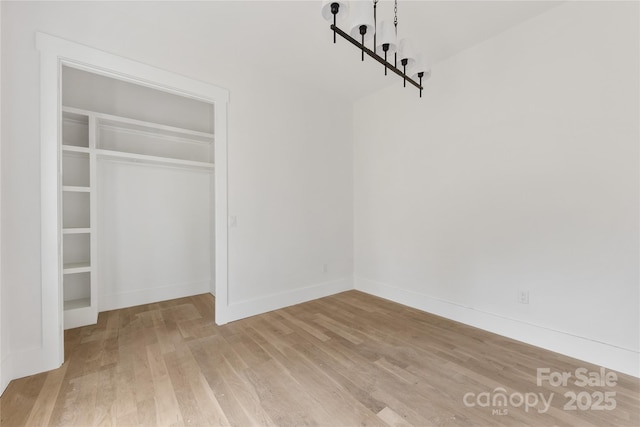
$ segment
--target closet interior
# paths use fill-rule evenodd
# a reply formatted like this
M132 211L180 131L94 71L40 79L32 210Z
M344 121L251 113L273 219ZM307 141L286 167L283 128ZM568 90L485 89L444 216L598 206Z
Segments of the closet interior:
M98 312L214 291L214 263L214 115L214 105L195 99L70 67L64 65L62 74L61 136L60 140L61 262L65 330L96 323Z

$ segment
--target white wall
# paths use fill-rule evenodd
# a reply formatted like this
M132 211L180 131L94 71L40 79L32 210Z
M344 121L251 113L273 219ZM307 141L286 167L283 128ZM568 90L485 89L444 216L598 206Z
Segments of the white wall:
M356 288L518 339L638 376L639 324L638 235L639 170L638 161L639 120L638 3L568 2L436 65L421 100L414 89L389 88L354 104L355 160L355 264ZM517 304L517 290L529 290L530 304Z
M38 117L39 113L39 59L34 44L34 33L40 31L78 42L229 89L231 95L228 124L229 211L237 220L237 226L229 231L229 298L237 316L251 314L352 286L352 160L350 107L337 105L323 93L310 87L278 77L277 71L237 69L223 57L210 54L218 50L216 44L228 43L223 34L211 40L211 51L193 55L156 43L162 29L171 29L171 39L178 36L176 19L189 15L174 13L183 5L176 3L153 4L12 2L3 4L3 108L2 183L2 239L3 284L10 283L9 293L11 328L9 340L13 358L38 346L41 338L39 206L40 202ZM190 9L218 7L212 3L190 3ZM328 271L323 273L323 264L328 264Z

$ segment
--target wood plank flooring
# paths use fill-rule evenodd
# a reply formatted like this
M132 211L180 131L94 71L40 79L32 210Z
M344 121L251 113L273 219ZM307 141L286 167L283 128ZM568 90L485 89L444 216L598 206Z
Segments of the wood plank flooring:
M355 291L351 291L220 326L214 325L214 299L209 294L101 313L97 325L70 330L65 332L66 362L60 369L13 381L0 399L0 425L5 426L138 426L307 426L564 425L589 426L613 425L640 426L639 379L618 373L615 385L582 387L576 384L576 369L585 368L590 376L600 371L598 367ZM539 387L536 382L537 368L548 368L553 380L555 373L571 373L566 385L545 381Z

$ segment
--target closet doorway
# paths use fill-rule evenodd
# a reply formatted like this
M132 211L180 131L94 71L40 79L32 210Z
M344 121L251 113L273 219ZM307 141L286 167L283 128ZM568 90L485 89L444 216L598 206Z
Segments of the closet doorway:
M40 52L41 210L41 293L42 323L41 348L34 348L25 362L33 372L55 369L64 362L64 329L94 322L99 311L205 292L215 294L215 322L225 324L228 316L227 263L227 106L230 93L225 89L93 48L38 32L35 45Z
M214 293L215 260L214 208L215 166L214 149L215 137L213 104L63 65L61 92L61 176L62 226L60 238L62 242L64 329L95 324L99 312L210 292Z

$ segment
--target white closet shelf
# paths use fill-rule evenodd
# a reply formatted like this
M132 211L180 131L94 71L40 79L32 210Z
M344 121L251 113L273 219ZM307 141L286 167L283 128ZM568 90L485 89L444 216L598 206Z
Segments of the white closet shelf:
M84 147L71 145L62 145L62 150L65 151L69 152L90 153L90 149L88 147Z
M91 233L91 228L65 228L62 230L63 234L87 234Z
M80 186L63 186L63 191L66 192L90 192L90 187Z
M213 141L214 135L213 133L204 132L161 124L123 117L76 108L63 106L61 111L69 113L86 116L94 116L95 118L132 126L154 129L154 130L186 135L206 139Z
M89 262L82 262L80 263L72 263L64 264L63 269L63 274L73 274L78 273L89 272L91 271L91 267Z
M115 159L122 159L126 160L153 163L161 163L161 164L202 168L207 169L214 169L214 163L185 160L164 157L148 155L101 149L96 149L95 153L100 156Z
M81 299L70 300L64 301L64 311L79 309L83 308L87 308L91 306L91 303L90 298L79 298Z

